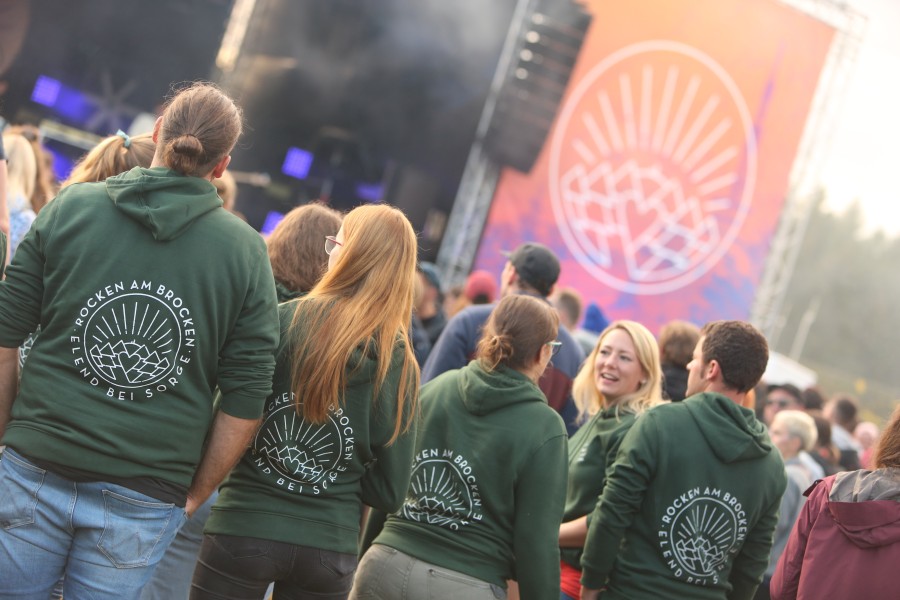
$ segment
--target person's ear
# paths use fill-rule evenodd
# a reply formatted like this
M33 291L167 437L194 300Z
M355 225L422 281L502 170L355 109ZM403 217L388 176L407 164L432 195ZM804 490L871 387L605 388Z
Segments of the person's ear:
M230 154L222 158L213 169L212 174L212 179L220 178L230 163L231 158Z
M707 364L705 370L705 379L712 381L717 381L722 379L722 375L720 366L718 362L714 359Z
M162 115L156 119L153 129L152 134L152 140L154 144L158 144L159 133L161 128L162 120Z

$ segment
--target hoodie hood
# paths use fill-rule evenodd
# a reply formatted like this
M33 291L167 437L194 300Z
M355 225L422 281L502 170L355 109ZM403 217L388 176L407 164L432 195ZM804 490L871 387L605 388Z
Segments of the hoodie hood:
M460 393L464 405L469 412L475 415L484 415L514 404L525 402L546 402L546 398L537 385L530 380L523 374L515 370L500 366L494 371L486 371L478 360L474 360L461 370L459 379Z
M693 396L683 403L688 409L700 430L718 458L726 463L760 458L770 453L773 448L765 428L756 418L753 412L736 404L732 400L722 395L708 392Z
M108 195L119 210L148 229L157 241L166 241L174 239L184 233L199 217L223 205L211 182L201 178L185 176L164 167L146 168L137 167L125 173L107 179L105 184Z
M885 546L900 542L900 469L879 469L873 471L863 470L841 473L836 476L829 495L828 509L841 532L859 548L869 548Z

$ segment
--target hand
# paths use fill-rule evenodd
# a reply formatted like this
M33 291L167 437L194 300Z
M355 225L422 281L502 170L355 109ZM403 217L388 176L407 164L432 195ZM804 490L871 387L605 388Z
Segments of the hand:
M188 519L192 517L192 516L199 506L195 499L189 494L187 496L185 507L184 509Z
M594 589L590 589L583 587L581 589L581 600L595 600L599 599L600 590Z

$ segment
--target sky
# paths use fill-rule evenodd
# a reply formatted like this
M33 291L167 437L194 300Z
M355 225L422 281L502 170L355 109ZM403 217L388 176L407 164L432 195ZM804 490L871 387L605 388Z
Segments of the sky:
M863 205L867 233L880 229L891 235L900 235L900 186L897 175L900 170L900 34L900 0L848 0L850 6L868 18L863 40L831 138L831 148L826 155L820 177L826 191L829 209L841 213L856 199Z

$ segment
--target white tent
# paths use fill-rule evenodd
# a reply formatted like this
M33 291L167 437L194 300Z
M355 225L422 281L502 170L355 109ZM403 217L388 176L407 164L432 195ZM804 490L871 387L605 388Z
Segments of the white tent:
M790 383L802 390L815 385L817 381L817 375L815 371L781 354L774 352L770 352L769 360L766 371L763 376L763 381L767 384L781 384Z

